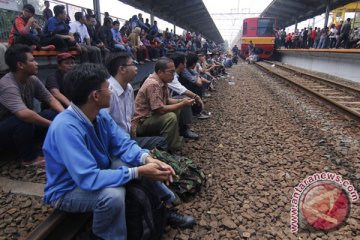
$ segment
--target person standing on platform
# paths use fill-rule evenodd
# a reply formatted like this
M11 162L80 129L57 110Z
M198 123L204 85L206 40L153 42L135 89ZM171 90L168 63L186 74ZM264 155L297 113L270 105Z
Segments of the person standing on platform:
M342 46L345 48L349 48L349 40L351 28L351 19L349 18L347 18L346 22L343 24L340 30L340 35L336 45L336 48L338 48Z
M43 16L45 20L46 21L52 17L53 17L53 13L51 9L48 7L50 6L49 1L44 1L45 9L43 11Z

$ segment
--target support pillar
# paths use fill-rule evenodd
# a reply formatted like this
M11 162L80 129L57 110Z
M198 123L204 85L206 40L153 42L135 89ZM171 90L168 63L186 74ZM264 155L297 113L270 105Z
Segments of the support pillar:
M173 33L175 36L176 32L176 25L174 23L173 28Z
M101 17L100 4L99 0L93 0L94 15L95 13L96 15L96 17L98 21L101 21Z
M299 20L295 19L295 30L294 30L296 33L298 26L298 21Z
M150 24L153 25L154 25L154 15L151 11L150 16Z
M327 4L326 8L325 19L324 28L328 26L329 15L330 13L330 8L331 0L327 0Z

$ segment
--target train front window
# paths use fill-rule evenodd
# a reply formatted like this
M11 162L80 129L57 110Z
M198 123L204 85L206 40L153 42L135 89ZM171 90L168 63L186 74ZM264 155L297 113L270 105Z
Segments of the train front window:
M243 35L247 34L247 22L244 22L243 25Z
M258 19L258 23L257 34L259 36L272 36L274 33L274 19L270 19L266 18L264 19Z

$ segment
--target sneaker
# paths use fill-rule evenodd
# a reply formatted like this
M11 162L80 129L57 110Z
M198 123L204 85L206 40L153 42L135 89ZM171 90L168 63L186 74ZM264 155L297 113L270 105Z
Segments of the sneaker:
M159 59L153 58L152 61L155 62Z
M31 161L22 161L21 164L23 167L28 167L32 166L43 165L45 164L45 160L44 157L38 156L38 157Z
M202 112L196 115L197 120L198 119L203 120L210 118L211 117L207 114L203 112Z
M147 61L145 62L150 62L150 59L147 58L143 60Z
M136 60L133 60L133 63L138 64L140 63Z
M204 93L203 96L206 97L211 97L211 94L207 93Z
M194 225L196 225L196 221L195 220L192 216L180 214L175 210L170 210L167 221L167 224L174 228L193 228Z

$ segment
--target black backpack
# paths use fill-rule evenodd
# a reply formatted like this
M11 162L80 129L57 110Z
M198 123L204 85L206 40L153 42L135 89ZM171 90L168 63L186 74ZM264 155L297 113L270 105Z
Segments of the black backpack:
M144 178L141 179L133 180L126 185L126 196L125 200L126 210L127 238L129 240L156 240L161 238L165 228L167 217L167 210L164 202L156 195L154 190L155 182Z

